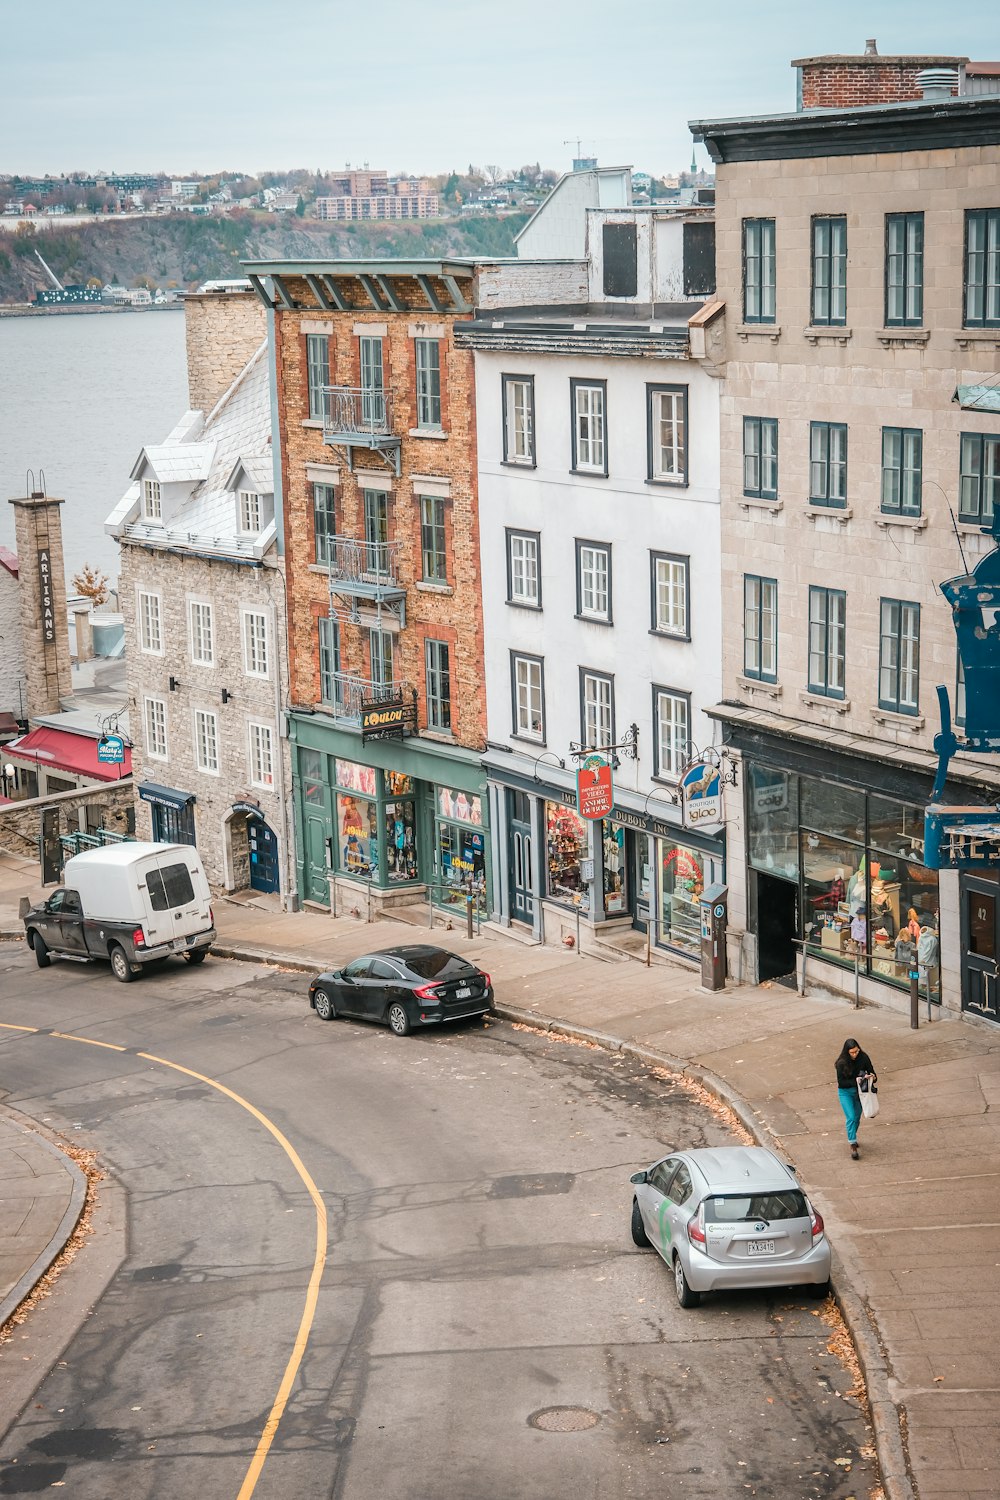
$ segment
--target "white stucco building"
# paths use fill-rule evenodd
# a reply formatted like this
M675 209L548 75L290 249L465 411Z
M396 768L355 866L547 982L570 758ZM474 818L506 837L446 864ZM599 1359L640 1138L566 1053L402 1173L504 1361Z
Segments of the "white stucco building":
M490 784L495 918L524 925L549 942L579 938L637 948L649 943L693 959L699 952L697 896L723 875L723 832L684 831L676 787L693 753L713 743L713 723L704 715L721 687L719 488L719 383L714 366L714 244L710 212L633 208L625 170L618 185L601 182L600 207L578 208L561 247L561 183L536 216L530 240L554 258L518 268L537 300L532 306L482 308L456 338L475 351L488 747L484 757ZM575 749L616 747L612 815L590 823L577 813ZM572 254L581 237L587 253L581 262Z

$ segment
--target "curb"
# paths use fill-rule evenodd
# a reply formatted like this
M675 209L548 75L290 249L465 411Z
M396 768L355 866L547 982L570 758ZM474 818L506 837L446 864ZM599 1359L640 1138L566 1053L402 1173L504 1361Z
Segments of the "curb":
M11 1127L19 1135L31 1137L64 1166L72 1180L70 1201L57 1228L47 1244L0 1304L0 1327L4 1326L24 1300L28 1297L62 1251L72 1235L83 1211L87 1192L87 1178L80 1168L56 1145L37 1130L14 1118L9 1108L4 1106L2 1111Z

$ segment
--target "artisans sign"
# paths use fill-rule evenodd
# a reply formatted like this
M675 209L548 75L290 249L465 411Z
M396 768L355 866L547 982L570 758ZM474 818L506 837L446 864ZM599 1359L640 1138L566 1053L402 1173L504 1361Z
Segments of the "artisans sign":
M50 549L41 547L37 555L39 583L39 608L43 642L48 645L56 640L55 602L53 592L53 586Z

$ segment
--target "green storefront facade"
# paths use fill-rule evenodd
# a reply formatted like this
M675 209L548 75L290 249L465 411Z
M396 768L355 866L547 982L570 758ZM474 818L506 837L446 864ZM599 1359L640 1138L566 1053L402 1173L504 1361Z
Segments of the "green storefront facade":
M442 741L413 737L364 741L359 727L335 721L321 712L291 712L289 722L299 887L302 900L330 907L332 883L336 910L356 909L365 914L424 899L442 908L464 906L470 889L482 914L491 908L487 783L479 753Z

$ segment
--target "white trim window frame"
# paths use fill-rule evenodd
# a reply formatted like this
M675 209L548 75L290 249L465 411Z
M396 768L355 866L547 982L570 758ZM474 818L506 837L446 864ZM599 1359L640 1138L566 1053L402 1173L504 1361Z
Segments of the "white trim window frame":
M261 528L261 497L259 493L254 491L241 489L238 493L238 508L239 526L241 535L259 535Z
M685 640L690 640L690 561L689 556L651 552L652 633Z
M507 528L507 603L515 606L540 610L542 606L540 559L540 533Z
M209 710L195 709L193 713L195 762L198 770L204 774L220 775L219 751L218 715Z
M208 600L190 599L188 611L191 660L196 666L213 667L215 663L214 654L214 622L212 605Z
M577 577L577 618L605 624L612 624L612 558L611 545L577 538L576 543Z
M545 744L544 666L542 658L511 652L513 727L513 736Z
M653 686L655 778L678 782L690 754L691 706L689 693L663 687Z
M647 413L648 429L648 482L685 486L688 481L688 386L649 385Z
M615 743L614 726L614 679L612 675L580 667L581 733L585 749L598 751L603 750Z
M164 656L162 622L162 601L160 593L138 589L137 594L137 632L140 652L160 656Z
M253 786L270 790L274 788L274 734L272 724L251 720L247 724L248 734L248 761L250 781Z
M245 608L242 612L242 626L244 669L247 675L256 678L265 679L269 678L269 647L267 615L263 612Z
M501 378L503 395L503 460L504 464L535 467L534 376L503 374Z
M160 760L168 760L167 719L166 701L162 698L146 696L143 701L144 705L145 750L148 758Z
M162 522L162 497L160 481L153 479L142 479L141 510L143 522Z
M572 472L608 476L607 415L607 382L574 379L570 380L572 405Z

